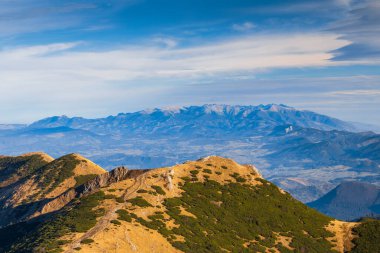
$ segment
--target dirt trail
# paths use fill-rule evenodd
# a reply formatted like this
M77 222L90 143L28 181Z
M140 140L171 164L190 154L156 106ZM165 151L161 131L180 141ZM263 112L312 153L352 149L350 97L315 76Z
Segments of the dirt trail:
M64 252L69 253L73 253L75 248L80 247L80 242L85 239L87 239L104 230L110 223L110 221L116 219L117 217L116 211L122 208L125 204L123 203L118 203L110 210L103 216L100 218L96 225L79 238L73 241L69 244L67 245L68 249ZM134 179L134 183L128 188L126 190L122 197L125 201L126 200L132 197L141 187L145 182L145 174L143 174L138 176Z
M332 222L331 222L327 228L327 230L334 233L334 236L329 238L330 242L334 240L333 244L335 245L334 249L340 252L340 253L347 252L351 250L353 246L352 240L354 236L352 232L353 227L357 225L359 223L349 222L345 222L336 220Z

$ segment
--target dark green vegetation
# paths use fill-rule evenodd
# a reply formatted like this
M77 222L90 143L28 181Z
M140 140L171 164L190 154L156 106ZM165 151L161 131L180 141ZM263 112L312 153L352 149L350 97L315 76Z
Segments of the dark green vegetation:
M203 169L203 172L208 174L212 174L212 171L209 169Z
M72 154L70 154L57 159L41 168L36 173L38 176L39 188L44 189L43 193L48 194L62 183L62 182L71 177L74 176L74 170L76 166L81 162L74 158Z
M136 197L132 199L127 200L127 202L129 202L133 205L141 207L148 207L152 206L152 205L140 196Z
M163 234L177 248L186 252L223 252L227 251L236 252L264 252L266 248L276 248L286 252L286 248L280 244L276 244L276 233L293 238L290 246L295 248L296 252L332 252L332 245L325 239L333 235L324 229L331 219L293 199L290 195L281 193L276 186L269 183L258 187L242 185L237 183L222 185L214 181L210 180L203 183L198 182L192 183L187 181L182 188L184 192L182 197L167 199L164 204L167 209L167 213L179 227L168 230L165 225L162 216L149 217L151 221L138 218L140 223ZM181 215L180 206L196 216L197 218ZM185 241L175 241L176 235L184 236Z
M120 203L124 203L125 201L123 197L116 197L115 200L116 198L116 202Z
M235 178L236 182L238 182L242 183L246 182L246 179L242 178L244 177L241 177L239 173L234 173L229 175L234 178Z
M80 242L84 244L89 244L94 242L94 240L92 239L85 239Z
M120 209L115 212L118 214L118 219L121 220L129 222L133 221L132 220L132 215L127 211L123 209Z
M353 229L354 234L355 234L360 237L358 237L353 240L354 245L356 246L352 249L352 252L357 253L369 253L380 252L380 221L378 220L367 219L362 222L363 223Z
M9 183L13 183L15 180L23 178L33 174L40 168L44 166L48 163L39 155L34 155L29 156L7 157L0 157L0 186L5 184L5 182L9 181Z
M60 247L64 242L57 239L62 236L74 232L86 232L96 224L96 218L104 214L104 209L95 209L105 197L104 192L100 191L98 192L80 199L76 199L68 206L63 210L44 222L38 221L31 223L20 223L0 230L0 252L26 252L24 253L33 252L33 249L37 249L43 252L47 252L51 253L60 252Z
M110 222L115 225L121 225L121 222L117 220L111 220Z
M190 173L192 176L195 176L200 173L199 172L198 170L191 170Z
M150 186L159 194L162 195L166 195L166 193L160 186L152 185L154 186Z
M86 175L80 175L75 177L76 183L75 187L76 187L85 183L93 179L98 175L95 174L90 174ZM112 191L110 190L109 190L110 192Z

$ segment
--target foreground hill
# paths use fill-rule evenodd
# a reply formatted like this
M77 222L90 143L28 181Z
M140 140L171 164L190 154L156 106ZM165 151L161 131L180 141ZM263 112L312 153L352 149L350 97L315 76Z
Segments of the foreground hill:
M37 170L55 159L46 154L41 152L36 152L34 153L29 153L19 156L0 156L0 189L14 183L21 179L34 174Z
M359 252L375 252L380 249L375 242L379 239L380 225L375 221L367 221L363 223L352 223L337 221L316 211L293 199L290 195L264 179L254 167L247 165L241 165L229 159L214 156L195 161L191 161L171 167L146 170L131 170L121 167L107 173L102 174L47 201L54 202L66 201L60 210L0 228L0 252L7 252L174 252L342 252L346 251Z
M107 172L89 160L77 154L70 154L59 158L55 160L46 154L42 153L31 153L20 156L12 157L0 157L1 178L4 180L0 182L0 214L2 218L0 221L0 227L5 226L16 221L24 220L48 212L53 211L62 206L45 206L45 208L39 208L49 200L61 195L69 189L73 188L98 175Z
M359 182L344 182L319 199L308 204L311 207L315 208L321 212L333 217L344 220L353 220L368 216L373 216L375 217L380 215L380 187L370 184Z

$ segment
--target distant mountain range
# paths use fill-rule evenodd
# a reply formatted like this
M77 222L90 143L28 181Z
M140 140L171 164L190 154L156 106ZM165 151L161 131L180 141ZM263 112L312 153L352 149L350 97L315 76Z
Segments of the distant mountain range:
M98 119L87 119L79 117L56 116L40 120L29 125L0 125L0 149L3 154L15 155L32 151L44 151L55 157L74 152L83 154L108 170L121 164L131 168L146 168L167 166L207 155L218 155L232 158L243 163L251 163L257 165L268 179L275 182L301 200L307 202L314 201L346 179L380 184L380 135L373 132L361 132L359 125L312 112L300 110L284 105L271 104L254 106L211 105L146 110L132 113L125 113Z
M308 204L309 206L314 208L325 214L339 219L348 221L357 220L364 217L380 217L380 187L375 185L361 182L343 182L335 188L319 199Z
M269 130L279 125L292 125L307 128L313 128L323 130L340 130L355 131L359 130L353 124L309 111L301 111L285 105L281 105L269 104L271 105L247 106L213 105L182 107L167 109L154 109L141 111L133 113L121 113L116 116L110 116L106 118L96 119L87 119L78 117L70 118L66 116L56 116L40 120L28 126L30 128L44 128L65 127L86 130L99 134L120 134L132 133L153 134L187 134L192 133L209 135L221 132L232 131L233 133L251 131L249 130L262 131Z

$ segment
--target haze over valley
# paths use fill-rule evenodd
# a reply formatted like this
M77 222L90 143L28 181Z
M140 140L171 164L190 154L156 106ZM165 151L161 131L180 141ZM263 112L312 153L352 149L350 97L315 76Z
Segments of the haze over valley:
M57 158L67 153L81 153L106 169L111 169L117 166L123 165L129 168L149 168L167 166L210 155L217 155L231 158L242 163L253 164L258 167L265 177L285 189L301 201L308 202L315 200L342 182L348 180L362 181L380 185L380 159L379 155L380 135L362 128L358 125L309 111L304 111L283 105L270 104L268 105L246 106L210 105L146 110L133 113L123 113L105 118L87 119L78 117L56 116L40 120L28 125L0 131L0 145L3 154L14 155L35 151L43 151Z

